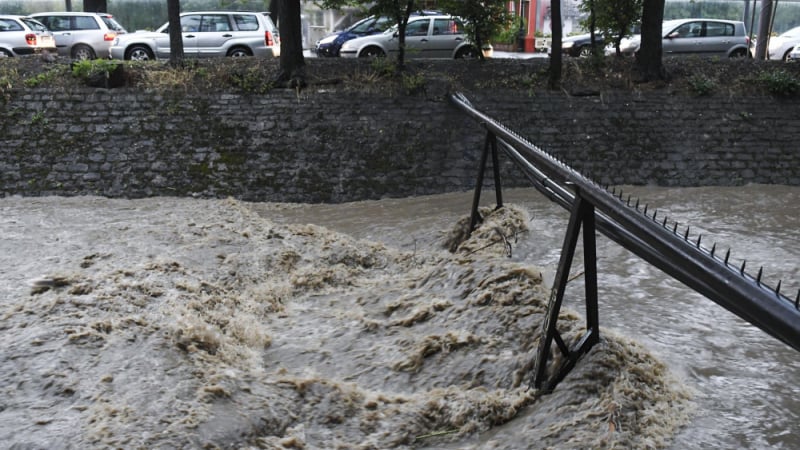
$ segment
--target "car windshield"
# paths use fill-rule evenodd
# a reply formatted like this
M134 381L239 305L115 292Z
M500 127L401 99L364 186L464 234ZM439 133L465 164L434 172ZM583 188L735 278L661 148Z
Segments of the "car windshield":
M662 23L662 36L666 36L669 33L680 24L681 24L682 21L667 21Z
M358 34L363 34L371 32L382 32L391 27L392 23L391 19L384 17L376 18L369 18L362 21L358 22L348 29L346 30Z
M31 19L23 18L20 20L25 23L31 30L39 32L47 32L48 30L44 25L37 21Z

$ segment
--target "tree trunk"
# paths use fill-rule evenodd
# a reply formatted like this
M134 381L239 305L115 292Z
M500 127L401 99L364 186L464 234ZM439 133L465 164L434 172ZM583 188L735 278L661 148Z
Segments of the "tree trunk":
M175 67L180 66L182 63L184 56L184 50L182 38L182 32L180 20L180 4L179 0L167 0L168 17L169 25L170 53L170 64Z
M551 23L552 33L549 83L549 88L555 90L561 88L562 58L562 33L561 0L551 0Z
M107 0L84 0L83 4L83 8L84 12L107 12Z
M65 10L68 12L72 12L72 1L70 0L65 0Z
M761 0L761 10L759 18L759 29L757 35L755 59L760 60L768 59L768 45L771 28L773 9L773 0Z
M662 62L662 29L663 15L665 0L644 0L643 5L641 33L641 44L637 56L637 64L642 81L664 80L667 75Z
M276 13L280 37L280 71L276 80L278 84L293 88L301 88L306 85L305 62L303 52L301 14L300 0L272 0L271 7L272 14Z
M406 29L411 12L414 10L414 0L407 0L405 9L400 17L398 17L398 46L397 67L399 73L405 69L405 43Z

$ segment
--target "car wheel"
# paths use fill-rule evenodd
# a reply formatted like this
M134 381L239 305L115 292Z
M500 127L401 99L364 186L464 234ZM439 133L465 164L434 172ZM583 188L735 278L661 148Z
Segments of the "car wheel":
M91 47L81 44L80 44L73 47L71 54L72 58L78 60L88 60L95 59L96 55L94 51Z
M476 48L472 46L467 46L460 49L457 53L455 57L457 59L474 59L479 57L478 52Z
M783 56L782 61L786 62L789 61L789 56L793 47L790 47Z
M241 47L235 47L228 51L227 56L232 57L245 57L252 56L252 53L249 48Z
M591 46L589 45L584 45L579 48L578 52L578 56L581 57L588 57L592 55Z
M368 47L364 49L359 53L359 57L367 58L384 57L386 56L382 49L372 46L374 47Z
M154 59L154 56L152 52L148 47L141 45L135 45L126 51L125 59L137 61L145 61Z
M747 50L743 49L738 49L734 51L730 54L731 59L732 58L743 58L747 56L748 56L748 54Z

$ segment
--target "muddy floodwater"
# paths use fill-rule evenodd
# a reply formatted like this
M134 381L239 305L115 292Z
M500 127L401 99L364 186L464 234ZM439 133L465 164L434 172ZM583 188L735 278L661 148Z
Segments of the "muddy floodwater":
M39 449L133 448L399 449L686 448L800 449L800 359L797 352L680 284L600 235L598 242L601 341L550 395L530 388L536 347L568 216L533 190L506 191L506 208L494 213L467 239L462 232L473 196L469 193L328 205L307 205L169 198L127 200L92 197L0 198L0 448ZM732 263L764 268L765 280L793 297L800 285L800 187L747 186L734 188L630 188L631 192L724 249L732 248ZM558 324L567 343L578 339L584 327L580 254ZM485 193L484 206L494 201Z

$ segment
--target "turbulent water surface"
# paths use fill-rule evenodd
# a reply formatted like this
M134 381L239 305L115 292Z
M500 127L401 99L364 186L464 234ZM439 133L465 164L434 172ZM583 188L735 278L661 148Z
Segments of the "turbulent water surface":
M225 200L174 199L114 200L92 197L0 198L0 329L4 344L0 349L0 447L37 448L448 448L797 448L800 444L799 366L797 353L601 237L598 241L601 341L549 396L529 388L536 345L567 218L566 213L530 190L513 190L506 197L510 207L494 214L466 241L461 231L472 197L470 193L334 205L257 204ZM764 267L768 283L784 279L784 289L796 289L800 273L800 188L749 186L740 188L669 189L639 188L633 190L675 219L733 249L733 256ZM569 343L580 336L583 321L581 267L577 263L558 328Z

